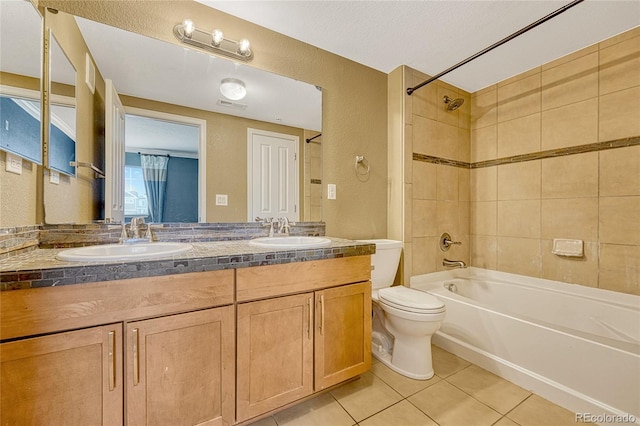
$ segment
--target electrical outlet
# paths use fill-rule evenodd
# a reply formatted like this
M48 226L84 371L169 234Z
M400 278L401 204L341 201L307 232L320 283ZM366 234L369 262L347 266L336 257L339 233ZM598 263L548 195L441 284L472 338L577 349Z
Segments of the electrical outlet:
M49 182L52 184L56 184L56 185L60 183L60 173L56 171L50 170L49 171Z
M219 206L227 206L228 204L228 195L224 194L216 194L216 205Z
M336 198L336 184L328 184L327 188L328 188L327 198L331 200L335 200Z
M22 158L9 153L6 153L6 171L20 175L22 174Z

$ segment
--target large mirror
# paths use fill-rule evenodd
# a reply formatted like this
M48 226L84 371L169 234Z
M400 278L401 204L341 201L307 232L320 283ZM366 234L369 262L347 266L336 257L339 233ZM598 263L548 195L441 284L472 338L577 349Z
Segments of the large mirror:
M79 83L87 78L87 71L93 65L95 91L104 99L104 110L112 109L112 95L106 96L105 81L109 81L126 112L125 127L124 217L143 215L153 222L250 222L257 216L289 217L301 221L322 221L321 202L322 91L318 87L174 44L153 39L75 16L75 21L88 50L90 64L76 65ZM252 182L252 177L264 176L264 170L254 174L255 167L272 170L271 183L288 189L284 196L260 205L251 201L252 186L259 189L265 184L261 181ZM150 194L157 189L145 182L146 162L154 166L166 162L165 200L160 215L155 212L158 203ZM260 152L282 152L281 141L292 140L290 168L275 169L280 166L251 162L252 158L265 159ZM219 90L223 79L241 80L246 88L246 97L236 100L225 97ZM45 197L46 211L55 210L53 197ZM281 210L284 198L295 203ZM78 120L88 120L84 113L78 112ZM261 146L255 152L252 143Z
M1 119L0 150L7 152L38 164L42 162L40 127L41 102L40 85L42 62L41 54L42 32L42 18L32 3L28 1L1 1L0 6L0 100L1 104L0 113Z

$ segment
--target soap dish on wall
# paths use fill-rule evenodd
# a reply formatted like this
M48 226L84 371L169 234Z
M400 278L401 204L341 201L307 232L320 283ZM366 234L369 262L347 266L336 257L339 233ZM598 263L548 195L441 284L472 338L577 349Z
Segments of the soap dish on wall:
M583 257L584 253L583 248L583 241L574 239L554 239L553 244L552 253L560 256L579 257Z

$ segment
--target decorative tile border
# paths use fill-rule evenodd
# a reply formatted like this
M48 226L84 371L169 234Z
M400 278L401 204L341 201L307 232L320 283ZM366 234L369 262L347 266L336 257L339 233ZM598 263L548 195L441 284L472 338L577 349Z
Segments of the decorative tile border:
M635 137L625 138L615 140L549 150L532 153L500 158L496 159L470 163L430 156L413 152L413 160L464 168L473 169L537 160L599 151L626 147L640 145L640 136Z

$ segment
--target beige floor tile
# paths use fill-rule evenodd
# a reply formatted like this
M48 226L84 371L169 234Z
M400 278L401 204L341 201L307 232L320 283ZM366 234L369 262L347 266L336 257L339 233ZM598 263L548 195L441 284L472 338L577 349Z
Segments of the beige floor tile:
M440 348L436 346L432 346L432 355L434 371L437 376L444 378L449 376L471 365L470 363Z
M507 414L509 418L522 426L558 426L571 425L575 426L575 414L536 395L532 396L514 409L514 410Z
M528 391L489 372L472 364L471 366L447 378L447 381L493 409L503 414L508 412L532 394Z
M437 424L421 411L406 400L404 400L370 417L359 423L360 426L437 426Z
M497 422L492 426L519 426L518 424L511 420L507 417L503 417Z
M428 380L417 380L406 377L392 370L382 363L379 362L372 365L372 372L405 398L418 392L436 383L441 380L437 375Z
M251 426L279 426L273 416L271 416L261 420L251 423Z
M340 404L356 421L360 421L402 400L402 396L385 383L371 372L368 372L360 376L360 379L340 387L330 392L337 399Z
M491 425L502 417L499 413L466 394L454 386L443 380L408 398L409 403L410 402L442 426L474 426Z
M305 402L301 403L281 412L277 413L273 416L279 425L308 426L351 426L356 423L351 417L328 392ZM260 426L268 426L273 423L266 423Z

